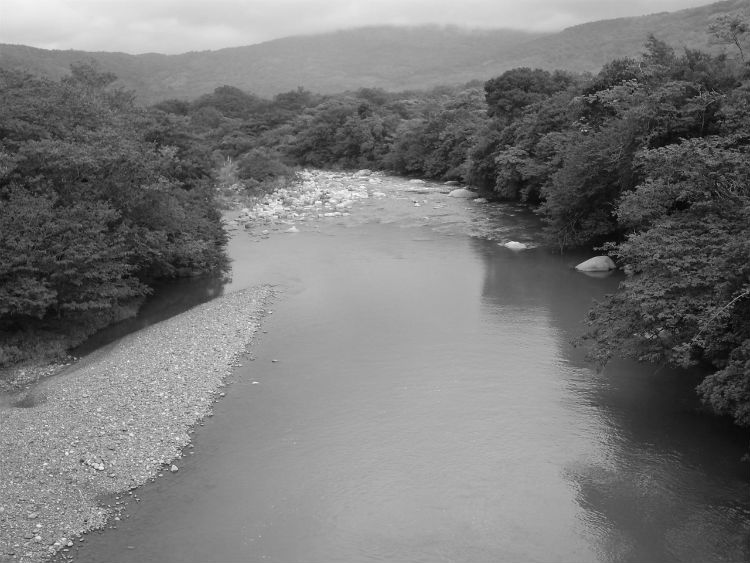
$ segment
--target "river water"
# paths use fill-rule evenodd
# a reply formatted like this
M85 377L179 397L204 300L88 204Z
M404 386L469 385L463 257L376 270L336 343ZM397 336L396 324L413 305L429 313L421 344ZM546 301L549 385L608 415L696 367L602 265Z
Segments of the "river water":
M227 396L216 405L216 414L195 432L194 447L180 462L180 470L142 488L115 529L88 536L75 561L346 563L373 562L746 562L750 553L750 466L740 461L749 438L725 422L703 414L692 390L699 375L616 361L599 373L570 342L582 329L581 320L592 301L616 289L619 277L592 278L571 269L585 255L558 256L541 247L515 253L499 244L511 239L534 245L539 223L521 208L449 198L439 186L386 178L376 186L384 195L360 200L349 214L299 223L299 233L238 231L231 242L232 280L223 287L199 282L168 295L166 306L151 305L139 322L162 318L181 305L263 282L277 284L283 292L263 327L265 331L232 377Z

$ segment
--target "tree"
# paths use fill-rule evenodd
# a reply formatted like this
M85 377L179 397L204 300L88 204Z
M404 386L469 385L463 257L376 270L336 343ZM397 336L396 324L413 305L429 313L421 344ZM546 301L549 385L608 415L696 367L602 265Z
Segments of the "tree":
M733 44L738 50L741 59L744 63L744 51L742 47L745 38L750 32L750 24L747 13L735 12L734 13L724 14L715 17L708 27L709 32L713 37L716 42L727 44Z
M71 345L116 318L124 307L148 292L148 285L157 278L220 271L227 264L223 249L226 239L209 182L208 163L197 139L190 136L185 118L135 107L130 96L110 89L111 77L86 66L74 67L72 76L56 82L0 70L0 343L0 363L25 358L19 335L26 335L28 344L43 334Z
M738 425L750 425L750 259L750 143L745 95L733 100L731 106L723 108L724 127L720 135L685 140L680 143L641 151L635 159L645 176L643 182L620 199L616 211L618 220L632 232L624 242L609 246L611 253L632 275L621 284L620 290L595 308L590 315L591 331L589 335L595 342L594 356L604 360L615 352L647 361L665 361L679 365L713 364L717 370L703 381L698 389L701 396L716 412L733 416Z
M51 314L58 318L83 311L109 309L117 303L145 293L146 288L136 277L117 212L103 202L79 202L65 206L60 206L53 196L37 195L14 185L6 191L0 216L0 317L17 324L25 317L43 318Z
M486 101L490 117L501 119L507 123L520 116L524 108L542 100L554 93L565 89L574 83L575 79L571 75L558 71L552 73L539 69L517 68L505 72L499 77L489 80L485 85Z

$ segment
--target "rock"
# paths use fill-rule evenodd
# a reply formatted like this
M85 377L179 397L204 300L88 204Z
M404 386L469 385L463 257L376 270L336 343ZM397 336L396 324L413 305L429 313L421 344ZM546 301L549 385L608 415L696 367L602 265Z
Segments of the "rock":
M460 188L454 190L449 193L449 197L458 198L476 198L476 193L470 190L464 188Z
M172 464L170 468L170 470L172 473L176 473L179 469L175 464Z
M449 186L458 186L460 182L453 180L450 181L446 181L444 184L444 185Z
M518 251L527 249L528 247L529 246L524 243L523 243L515 241L511 241L504 243L502 246L511 250Z
M362 169L360 170L353 175L356 177L364 177L372 175L372 171L368 169Z
M615 264L611 258L607 256L597 256L578 264L575 268L576 270L584 272L606 272L615 269Z
M408 183L417 184L425 184L425 181L420 179L412 179L408 181L410 182Z
M288 233L298 233L299 231L299 229L295 226L293 226L291 227L284 232Z
M478 203L482 204L484 203L488 203L488 201L486 198L480 197L480 198L473 199L474 203Z

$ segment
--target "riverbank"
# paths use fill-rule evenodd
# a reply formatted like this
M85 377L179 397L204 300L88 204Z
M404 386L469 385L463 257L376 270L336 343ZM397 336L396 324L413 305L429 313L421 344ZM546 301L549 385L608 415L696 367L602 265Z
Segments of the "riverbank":
M226 295L129 336L100 353L94 353L59 376L42 382L25 408L3 408L0 417L0 561L37 562L71 546L74 537L104 525L110 513L96 501L102 495L129 491L153 478L162 470L178 470L181 451L190 441L191 427L209 414L226 376L255 336L274 291L264 286Z

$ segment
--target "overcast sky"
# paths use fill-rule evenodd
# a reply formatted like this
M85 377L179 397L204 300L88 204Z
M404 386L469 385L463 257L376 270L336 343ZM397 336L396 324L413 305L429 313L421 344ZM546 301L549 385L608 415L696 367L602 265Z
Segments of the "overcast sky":
M602 19L677 10L712 3L712 0L0 0L0 43L22 44L49 49L76 49L94 51L120 51L131 53L157 52L170 54L253 44L281 37L377 24L415 25L429 23L458 25L473 28L508 28L553 31L575 24Z

